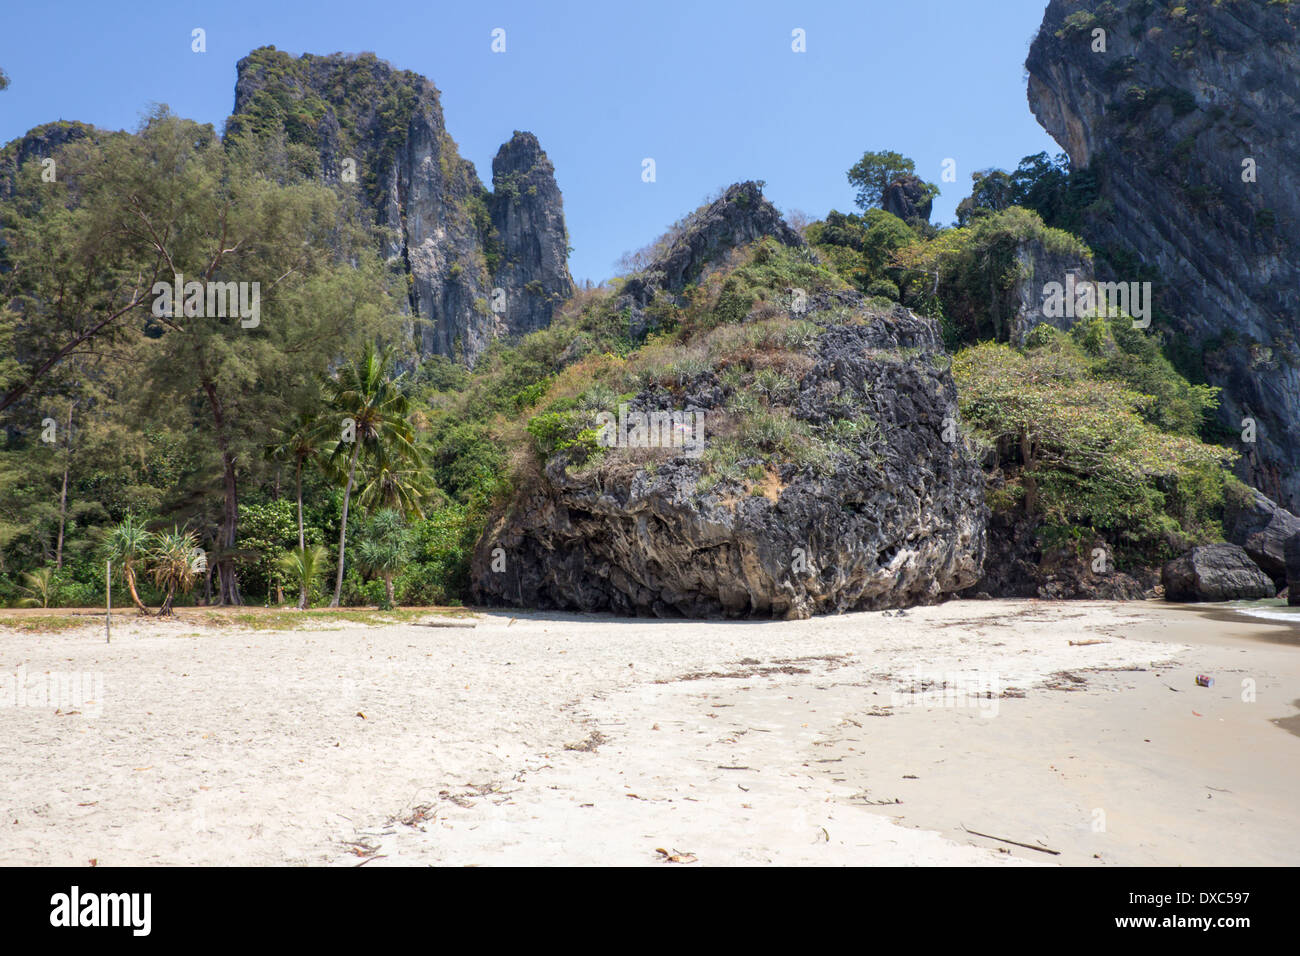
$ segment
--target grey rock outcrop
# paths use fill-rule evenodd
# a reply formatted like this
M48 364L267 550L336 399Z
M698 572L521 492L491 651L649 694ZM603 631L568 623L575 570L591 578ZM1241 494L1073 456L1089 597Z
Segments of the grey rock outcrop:
M1300 532L1287 540L1284 549L1284 557L1286 569L1286 577L1288 604L1292 606L1300 605Z
M1287 568L1285 550L1288 541L1300 533L1300 519L1278 505L1258 490L1250 489L1250 497L1244 502L1230 501L1225 509L1224 528L1227 541L1242 547L1253 561L1281 587L1287 580Z
M471 574L475 599L487 603L655 616L803 618L815 613L898 607L930 602L974 584L981 574L986 517L980 469L961 443L943 442L944 419L955 409L956 391L940 358L944 354L934 323L899 308L896 312L861 316L866 324L831 328L821 336L814 366L800 384L797 415L826 418L825 395L861 395L884 437L838 456L830 473L817 474L790 464L780 466L767 494L753 495L720 485L701 492L701 463L680 455L661 460L654 470L623 462L576 472L562 454L547 464L543 480L490 523L474 555ZM707 418L723 391L711 373L691 388ZM497 548L505 556L502 571L492 568ZM644 394L632 407L656 404Z
M1182 602L1249 600L1275 597L1277 590L1269 576L1262 571L1239 546L1224 543L1197 547L1165 565L1161 573L1167 601Z
M489 204L501 261L491 270L497 283L506 291L505 316L511 333L525 333L549 326L555 307L573 293L573 283L567 267L568 237L564 221L562 198L554 177L554 168L532 133L516 131L511 140L502 146L492 163L493 191Z
M71 142L95 136L97 131L90 125L78 122L60 120L33 128L22 136L5 145L0 151L0 200L11 196L20 169L29 162L52 158L56 152Z
M974 584L981 575L988 513L983 500L984 475L963 442L943 440L956 408L956 394L937 325L901 307L881 312L852 291L812 295L802 319L816 326L815 340L798 352L806 366L781 406L813 433L870 419L877 427L824 446L827 456L819 465L756 452L734 464L747 479L709 474L703 460L680 448L618 449L591 462L567 448L545 458L540 474L490 519L471 560L471 589L482 603L656 616L801 618L817 613L904 606L936 600ZM642 302L683 284L721 260L731 246L771 235L790 245L802 244L750 184L742 184L700 213L652 266L635 279ZM679 381L675 395L657 383L646 386L628 403L630 412L671 408L704 414L705 453L738 425L731 416L732 387L707 366Z
M676 296L689 283L695 282L711 267L720 265L725 251L746 245L758 239L769 236L786 245L798 247L807 246L802 236L786 224L777 209L763 197L761 184L750 180L730 186L721 197L687 216L668 237L666 246L647 269L631 275L621 289L617 308L628 312L633 338L643 334L650 324L643 312L658 295Z
M1223 388L1219 419L1230 433L1241 434L1246 417L1256 420L1258 444L1241 444L1241 477L1290 509L1300 508L1300 163L1300 50L1295 29L1300 13L1294 4L1192 0L1174 6L1142 0L1051 0L1027 60L1029 104L1042 125L1068 151L1073 169L1090 168L1098 177L1101 200L1085 211L1083 233L1096 252L1102 278L1153 282L1157 305L1170 318L1152 327L1197 350L1206 380ZM1106 51L1093 52L1096 29L1105 30Z
M1051 283L1058 283L1065 287L1068 281L1078 284L1093 281L1093 263L1088 258L1050 250L1038 239L1030 239L1019 244L1015 251L1019 277L1011 291L1011 313L1008 319L1005 337L1014 344L1022 345L1030 332L1038 325L1045 323L1066 332L1076 320L1063 315L1048 315L1050 310L1046 308L1047 288Z
M909 174L899 177L888 184L882 192L881 201L882 208L906 222L916 219L928 222L932 211L933 197L929 195L924 182L918 177Z
M227 139L254 136L273 141L281 136L297 163L306 151L318 176L340 185L355 181L376 222L388 232L387 255L400 261L407 274L412 330L422 354L447 354L471 365L497 336L529 332L549 324L554 306L572 292L562 205L552 166L533 135L519 132L500 150L493 164L496 192L488 192L446 131L437 88L422 75L396 69L372 54L293 57L271 47L257 49L239 62L234 111L227 124Z

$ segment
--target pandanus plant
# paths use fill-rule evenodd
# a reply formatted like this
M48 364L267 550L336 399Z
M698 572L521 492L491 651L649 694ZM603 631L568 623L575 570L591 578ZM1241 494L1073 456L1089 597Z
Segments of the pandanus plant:
M165 599L158 613L159 617L172 615L172 602L177 591L188 593L207 568L207 555L198 545L197 537L191 532L181 532L174 528L172 532L160 532L155 535L149 555L150 564L155 583L165 590Z
M106 556L119 570L135 605L141 615L148 615L149 611L140 598L136 586L137 570L144 562L151 548L152 534L146 530L145 523L129 512L124 519L109 532L105 544Z

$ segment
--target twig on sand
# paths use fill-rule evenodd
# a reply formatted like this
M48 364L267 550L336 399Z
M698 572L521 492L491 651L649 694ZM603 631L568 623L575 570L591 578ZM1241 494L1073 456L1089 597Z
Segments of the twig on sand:
M1100 644L1110 643L1110 641L1095 639L1091 639L1087 640L1075 641L1069 640L1069 646L1088 646Z
M975 831L970 830L963 825L965 824L959 824L962 830L973 835L1026 848L1053 855L1060 855L1060 851L1044 847L1013 840Z
M374 860L379 859L386 858L385 854L378 854L380 855L371 856L356 864L354 868L358 868L363 866Z

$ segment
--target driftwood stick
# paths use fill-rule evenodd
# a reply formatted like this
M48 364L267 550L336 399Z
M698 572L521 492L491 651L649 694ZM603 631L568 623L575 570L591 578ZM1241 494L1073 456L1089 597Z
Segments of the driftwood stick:
M997 841L1002 842L1053 855L1060 855L1060 851L1021 842L988 834L970 830L963 825L965 824L959 824L964 831L970 834Z

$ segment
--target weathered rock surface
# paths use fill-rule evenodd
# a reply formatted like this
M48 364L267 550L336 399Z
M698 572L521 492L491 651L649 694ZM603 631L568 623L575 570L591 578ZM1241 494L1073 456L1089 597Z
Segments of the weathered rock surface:
M1071 276L1076 284L1093 281L1093 262L1087 258L1050 250L1040 241L1033 239L1021 242L1015 250L1019 278L1011 290L1010 313L1005 331L998 329L999 337L1022 346L1029 333L1038 325L1044 323L1065 331L1073 326L1075 319L1059 315L1049 315L1046 306L1047 286L1052 283L1066 284Z
M946 371L932 363L943 351L933 324L901 309L872 317L868 325L833 328L822 337L814 367L801 384L800 414L826 415L821 396L850 390L865 397L882 430L883 444L843 455L830 474L820 475L783 464L767 496L742 495L723 486L700 492L701 464L683 456L666 458L654 471L624 462L573 473L562 455L547 464L544 480L489 526L474 556L472 579L476 599L488 603L662 616L763 616L797 618L823 612L906 606L930 601L973 584L981 574L986 513L982 498L982 475L962 444L942 442L943 421L955 407L955 390ZM716 380L698 382L696 395L720 393ZM492 570L493 551L499 547L505 555L504 571ZM920 350L900 362L899 349Z
M1288 604L1293 606L1300 605L1300 532L1287 540L1284 550Z
M564 221L562 198L554 177L554 168L533 133L516 131L511 140L502 146L493 161L493 192L489 202L492 223L500 246L500 260L493 272L495 281L505 290L506 323L511 333L525 333L549 326L554 308L574 291L567 265L568 237Z
M485 190L472 164L461 158L445 127L438 91L428 79L409 71L400 71L371 54L294 57L270 47L258 49L239 62L234 111L227 125L227 136L283 137L288 147L306 151L319 175L331 183L357 182L379 225L389 230L388 256L399 259L408 273L413 330L424 354L446 354L471 364L496 336L531 331L549 324L554 306L572 292L562 205L552 166L532 134L516 132L493 161L495 193Z
M1300 519L1278 505L1258 490L1250 489L1250 498L1244 503L1230 502L1225 509L1224 526L1226 540L1243 548L1252 560L1281 587L1286 580L1287 570L1285 548L1288 541L1300 533Z
M1257 421L1258 444L1242 444L1241 477L1287 507L1300 508L1300 246L1300 98L1300 54L1296 36L1297 5L1239 0L1188 0L1176 6L1144 0L1051 0L1027 60L1029 104L1040 122L1068 152L1074 169L1090 168L1098 174L1101 199L1085 213L1084 235L1097 253L1101 278L1153 281L1157 304L1170 318L1151 327L1199 350L1206 379L1223 388L1220 419L1229 432L1241 434L1245 417ZM1092 52L1095 29L1105 30L1106 52ZM1125 253L1136 253L1137 264L1126 262Z
M749 493L728 478L701 487L704 465L678 448L618 450L579 468L563 450L546 461L541 477L491 520L472 557L471 578L475 599L484 603L659 616L801 618L815 613L904 606L935 600L973 584L982 573L987 515L979 466L962 442L944 442L945 420L956 414L956 395L936 324L901 308L874 312L856 292L837 292L812 297L804 318L823 327L788 406L793 416L815 427L869 415L880 431L837 446L825 467L771 463L767 456L740 460L738 468L765 470L766 479ZM728 241L747 242L770 233L794 245L792 233L746 183L713 205L642 278L641 289L651 297L659 291L645 276L676 286L726 252ZM717 441L717 422L726 421L729 387L709 368L685 383L680 410L704 412L706 443ZM654 384L636 395L630 410L665 409L672 396ZM854 312L856 324L828 318L832 310Z
M1162 572L1166 600L1182 602L1248 600L1274 597L1277 592L1272 580L1255 564L1240 546L1225 543L1197 547L1165 565Z
M1047 600L1139 600L1153 596L1160 581L1160 567L1129 566L1119 571L1110 560L1099 563L1094 559L1097 548L1110 557L1115 549L1099 537L1077 548L1073 543L1050 547L1041 539L1041 519L1028 517L1021 512L1010 514L998 512L990 516L987 535L987 551L983 578L962 595L998 598L1037 598Z
M928 222L932 211L933 199L928 193L923 182L919 177L910 174L899 177L886 186L881 197L881 208L906 222L917 219Z
M622 288L618 308L628 312L633 337L642 334L650 324L644 312L657 295L674 296L703 275L707 268L719 265L726 250L746 245L760 238L769 236L788 246L804 247L806 243L802 236L786 224L774 206L763 197L761 184L751 181L731 185L723 196L687 217L662 253L648 268L629 277Z
M23 136L8 143L0 151L0 200L11 196L19 170L30 161L41 162L69 143L97 135L95 128L87 124L70 121L58 121L37 126Z

